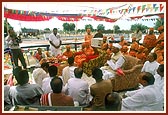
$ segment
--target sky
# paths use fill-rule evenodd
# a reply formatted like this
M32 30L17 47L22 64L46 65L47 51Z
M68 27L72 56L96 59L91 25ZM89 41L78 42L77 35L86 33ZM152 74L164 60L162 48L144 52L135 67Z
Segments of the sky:
M43 2L33 3L35 2L25 3L20 2L18 3L9 2L5 3L4 1L3 6L4 6L10 9L24 10L29 11L47 12L50 13L59 11L68 10L76 11L76 9L93 9L93 5L96 9L110 8L114 8L125 5L125 3L117 2L102 2L104 3L98 2L94 3L88 2L83 2L82 5L80 1L79 3L77 2L63 2L65 3L59 2L51 3ZM94 21L95 20L91 19L93 21L87 21L87 20L89 18L85 17L86 20L85 21L72 22L70 23L75 23L76 27L77 25L76 29L84 29L84 26L87 24L92 24L95 30L98 24L103 24L105 27L105 29L113 29L114 24L115 25L118 25L122 31L122 29L126 30L131 28L131 25L138 23L140 23L149 27L153 27L155 22L156 21L142 21L142 19L129 21L128 22L127 17L123 17L122 19L118 20L114 23L107 22L101 21ZM36 22L30 22L20 21L16 20L8 19L8 22L13 26L15 31L19 31L21 29L19 28L27 27L25 28L42 29L48 28L52 29L56 27L61 30L63 29L62 25L66 22L61 21L56 18L54 18L48 21ZM153 18L159 18L157 17L150 17ZM114 17L112 15L108 17ZM117 17L116 14L115 17ZM128 2L127 4L129 4Z
M79 9L100 8L105 8L116 7L124 5L126 3L119 2L115 2L115 5L114 2L96 2L96 5L95 2L32 2L34 3L30 2L3 2L4 6L9 8L21 10L26 10L24 9L28 10L41 11L45 12L46 11L64 10L68 9L75 10L79 8Z

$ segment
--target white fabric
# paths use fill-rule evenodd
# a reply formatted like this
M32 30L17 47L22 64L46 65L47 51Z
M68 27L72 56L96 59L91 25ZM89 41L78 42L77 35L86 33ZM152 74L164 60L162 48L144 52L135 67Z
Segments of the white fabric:
M163 100L163 96L162 96L159 88L154 85L151 85L147 86L141 89L133 91L129 91L125 94L129 97L127 97L123 99L122 100L122 106L121 110L124 111L163 111L162 100Z
M79 102L78 101L74 101L74 106L77 107L79 106Z
M164 77L162 77L158 74L157 74L154 76L155 78L154 86L155 85L159 87L162 94L164 97Z
M116 69L121 68L125 61L126 60L122 57L124 56L119 57L119 58L115 64L112 60L107 60L107 64L114 70L118 70Z
M121 49L123 47L117 43L113 43L113 46L119 49Z
M49 77L49 73L48 75L42 68L38 68L34 70L33 71L32 75L35 83L40 85L41 88L42 86L42 81L44 78Z
M142 38L142 32L140 30L137 34L136 30L132 35L131 38L136 37L136 41L140 41Z
M6 41L7 46L12 49L20 49L19 43L17 46L13 44L16 44L16 40L12 40L13 38L8 35L5 39Z
M52 43L56 45L54 46L59 46L60 42L61 41L62 41L61 37L58 35L55 36L52 32L49 36L49 41L54 42ZM56 55L61 54L61 52L60 48L57 48L57 49L53 46L50 44L51 54L53 56L58 56Z
M116 62L114 62L111 60L107 60L107 64L110 66L104 66L100 68L102 71L103 75L103 79L105 79L105 80L115 76L115 70L117 70L117 69L122 67L122 66L125 62L125 60L123 56L121 55Z
M48 93L48 98L49 106L52 106L51 97L51 93Z
M77 67L73 66L69 66L65 67L62 71L62 75L63 83L65 85L68 81L70 78L75 78L74 71L74 69Z
M154 61L150 63L149 61L146 61L143 66L141 70L141 72L149 72L154 75L157 73L157 70L160 64L158 62Z
M115 77L115 74L111 72L107 71L109 70L105 70L101 68L99 69L102 69L103 76L101 77L105 80L106 80L110 78Z
M68 95L70 95L73 99L75 101L79 102L79 105L84 105L89 103L89 96L90 98L89 93L89 86L87 82L81 79L77 78L70 78L68 81L67 85L67 89Z
M155 84L158 88L159 87L160 90L163 97L162 104L163 102L163 107L164 105L164 77L162 77L158 74L157 74L153 77L155 77L155 81L154 86Z
M50 81L51 81L53 77L46 77L48 78L44 78L42 82L42 89L44 92L44 94L48 93L52 93L52 90L50 85Z
M135 34L136 40L138 40L138 41L142 39L142 32L140 30L139 32Z

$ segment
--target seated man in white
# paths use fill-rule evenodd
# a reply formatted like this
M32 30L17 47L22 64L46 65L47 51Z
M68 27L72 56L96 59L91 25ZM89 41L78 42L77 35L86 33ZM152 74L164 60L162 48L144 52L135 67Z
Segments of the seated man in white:
M161 93L163 96L164 97L164 64L163 64L159 65L159 66L157 70L157 74L154 75L155 80L154 85L158 86L160 89ZM164 103L164 99L163 100L163 105Z
M163 111L163 108L162 103L163 97L159 88L155 85L154 84L155 79L153 75L151 73L147 72L142 72L139 77L139 83L143 85L143 88L133 91L128 91L126 92L124 97L127 97L123 99L122 100L122 106L121 110L124 111Z
M53 92L52 91L50 84L50 81L55 77L59 77L57 76L58 68L56 66L52 65L51 66L50 65L48 69L49 75L49 77L44 78L42 82L42 89L44 92L44 94L49 93Z
M48 70L49 64L47 62L43 62L45 63L42 63L40 68L36 68L35 71L34 69L32 74L33 78L31 78L35 81L33 82L40 85L41 88L42 86L42 80L47 77L49 77Z
M157 73L157 70L160 64L156 61L157 57L157 54L155 53L150 53L147 57L147 61L145 62L141 71L142 72L149 72L154 75Z
M74 71L74 70L76 67L74 65L74 57L69 57L68 59L68 63L69 65L62 70L62 76L64 87L70 78L75 78Z
M108 79L115 76L117 69L122 68L122 67L125 62L125 61L124 57L120 51L120 49L123 47L117 43L116 43L114 44L113 45L112 50L113 54L111 56L107 61L107 62L106 66L101 67L100 69L102 70L103 74L103 79Z
M75 68L74 72L75 76L75 78L71 78L68 80L67 87L66 91L68 95L69 95L73 98L74 102L78 102L79 103L79 107L80 106L88 105L89 101L89 95L90 97L89 92L89 86L87 82L82 79L81 79L83 72L82 68Z

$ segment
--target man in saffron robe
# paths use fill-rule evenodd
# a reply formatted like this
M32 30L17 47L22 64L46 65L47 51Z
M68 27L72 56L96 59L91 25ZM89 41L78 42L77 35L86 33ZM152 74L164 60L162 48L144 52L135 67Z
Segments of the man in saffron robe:
M161 25L158 29L158 30L160 34L158 37L157 41L156 42L156 46L154 51L157 55L157 58L160 58L158 59L156 60L158 61L160 62L158 63L162 62L158 60L162 59L161 58L162 57L159 57L164 55L164 27L162 26ZM163 58L163 60L164 60L164 59Z
M143 44L147 49L146 53L145 51L146 57L156 45L156 37L154 33L154 28L150 28L149 30L149 34L147 34L144 38Z
M85 42L89 42L90 45L91 43L91 39L92 41L93 35L91 34L91 30L92 29L88 28L86 29L86 33L84 37L85 41Z
M134 56L132 57L136 57L136 55L139 45L136 40L136 37L133 37L132 39L132 43L130 48L129 55Z
M68 58L73 56L73 52L71 51L71 47L72 46L68 45L66 47L66 51L62 54Z
M145 48L144 46L140 45L136 54L136 57L142 61L143 64L145 62L147 57L144 52Z

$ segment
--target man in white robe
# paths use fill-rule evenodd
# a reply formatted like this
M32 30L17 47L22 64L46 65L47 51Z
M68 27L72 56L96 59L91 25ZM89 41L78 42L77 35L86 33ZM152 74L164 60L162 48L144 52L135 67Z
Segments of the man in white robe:
M51 77L47 77L43 79L42 84L42 89L44 92L44 94L49 93L53 92L52 91L50 84L51 80L55 77L59 77L57 76L58 68L56 66L52 65L51 66L50 65L48 69L49 75Z
M143 85L143 88L133 91L127 91L125 94L127 97L123 99L122 100L122 106L121 110L124 111L163 111L163 108L162 103L163 97L159 88L155 85L154 84L155 79L153 75L151 73L147 72L142 72L139 77L139 83Z
M164 65L165 64L161 64L161 66L160 64L157 70L157 74L155 74L154 78L155 76L155 80L154 85L155 85L160 88L161 93L164 98ZM163 100L163 105L164 103L164 99Z
M156 61L157 57L157 54L155 53L150 53L147 58L147 60L144 64L141 70L141 72L149 72L154 75L157 73L157 70L160 64Z
M57 28L54 28L53 31L54 32L49 35L49 40L51 51L51 55L55 57L56 56L62 53L60 47L62 43L62 39L61 39L60 35L57 34Z
M74 65L74 57L70 57L69 59L68 57L68 63L69 65L65 67L62 71L62 76L64 87L70 78L75 78L74 71L74 70L76 67Z
M74 102L78 102L79 103L79 107L80 106L88 105L89 103L90 94L89 91L89 84L85 81L82 79L81 79L83 72L82 68L75 68L74 72L75 76L75 78L70 78L68 81L66 90L67 94L71 96L73 98Z
M35 71L34 69L32 74L33 78L32 77L33 81L33 82L40 85L41 88L42 86L42 80L47 77L49 77L48 70L49 64L47 63L42 63L40 68L36 68Z

